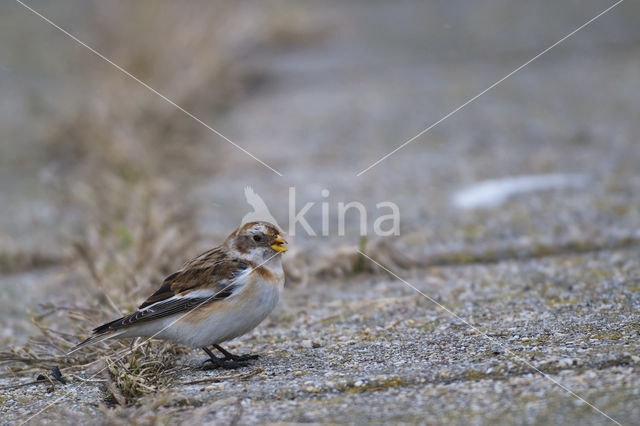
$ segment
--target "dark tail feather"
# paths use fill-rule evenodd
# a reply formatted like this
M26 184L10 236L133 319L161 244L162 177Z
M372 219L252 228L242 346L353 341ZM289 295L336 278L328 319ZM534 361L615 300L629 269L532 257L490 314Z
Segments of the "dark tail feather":
M105 324L98 327L93 330L93 334L89 337L81 342L72 349L67 355L71 354L84 346L94 344L102 341L119 335L126 331L122 329L113 329L109 327L122 320L122 318Z

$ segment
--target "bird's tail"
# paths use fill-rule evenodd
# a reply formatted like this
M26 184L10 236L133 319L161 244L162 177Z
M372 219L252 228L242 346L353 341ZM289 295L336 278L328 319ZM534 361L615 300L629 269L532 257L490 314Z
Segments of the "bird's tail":
M94 332L94 334L78 344L71 351L66 354L69 355L80 349L85 346L95 344L124 333L127 330L111 330L104 332Z

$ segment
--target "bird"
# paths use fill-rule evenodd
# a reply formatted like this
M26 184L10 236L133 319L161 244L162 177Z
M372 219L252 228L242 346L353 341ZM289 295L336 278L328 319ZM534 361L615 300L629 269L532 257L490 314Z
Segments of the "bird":
M275 307L283 290L285 278L281 256L287 249L280 230L270 222L254 221L242 225L228 236L221 245L205 252L185 263L181 269L165 278L160 287L140 305L136 311L95 328L92 335L77 345L70 353L85 346L113 338L149 337L173 341L188 347L203 349L209 358L205 363L211 362L211 368L239 368L258 355L238 355L228 352L220 344L247 333L261 323ZM215 356L210 347L221 353L222 357Z

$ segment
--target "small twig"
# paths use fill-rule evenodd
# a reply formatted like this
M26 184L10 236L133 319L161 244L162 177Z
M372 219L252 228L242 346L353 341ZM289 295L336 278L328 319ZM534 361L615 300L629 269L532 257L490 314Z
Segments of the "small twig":
M50 371L51 376L43 374L38 375L35 381L0 387L0 390L6 390L19 388L36 384L46 383L48 382L52 387L55 387L54 379L63 384L67 384L67 382L62 375L58 366L54 366Z
M93 256L88 247L79 242L73 244L76 251L87 267L92 277L101 291L103 296L113 310L115 314L120 314L121 311L106 291L102 277L97 268Z
M10 390L28 386L36 384L48 383L43 380L41 379L42 380L37 380L24 383L6 386L0 387L0 390Z
M17 356L6 356L6 357L2 354L0 354L0 362L19 362L30 365L33 364L53 362L59 362L62 357L56 358L45 358L41 359L29 358Z
M90 379L92 378L87 379L82 377L75 374L68 375L79 381L86 382L92 382L103 383L108 381L105 379Z
M121 406L126 406L126 400L112 378L111 374L111 366L109 366L103 373L107 383L107 388L109 392L113 397L117 404Z
M259 367L248 373L245 373L234 375L211 377L206 378L187 382L182 382L176 383L179 385L190 385L206 383L214 383L232 379L246 379L256 375L264 371L262 367Z

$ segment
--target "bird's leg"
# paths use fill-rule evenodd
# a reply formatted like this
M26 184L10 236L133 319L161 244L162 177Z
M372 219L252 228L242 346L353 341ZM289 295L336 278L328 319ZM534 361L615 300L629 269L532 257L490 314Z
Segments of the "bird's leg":
M203 364L203 367L207 362L211 362L212 366L212 368L217 368L221 367L224 363L224 359L216 357L207 347L202 347L202 349L206 352L209 357Z
M236 355L229 352L217 344L213 344L212 346L223 354L225 360L242 361L252 360L255 359L259 358L259 355L255 354Z
M242 359L236 360L227 357L221 358L215 356L211 351L211 350L205 347L201 347L207 354L210 358L205 361L202 368L209 369L216 369L220 368L225 369L233 369L243 367L247 365L246 361ZM211 366L205 366L207 362L211 362Z

